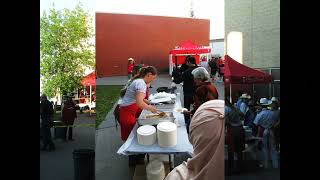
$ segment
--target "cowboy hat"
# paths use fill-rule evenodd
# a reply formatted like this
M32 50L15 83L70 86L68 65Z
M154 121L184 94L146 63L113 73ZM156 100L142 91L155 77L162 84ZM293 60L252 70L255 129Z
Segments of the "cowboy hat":
M267 99L268 98L261 98L259 102L257 103L260 105L269 105L273 102L272 101Z
M247 99L251 99L251 96L245 93L246 94L242 94L239 98Z
M278 102L278 99L276 97L272 97L271 99L272 103L273 101Z
M128 60L129 62L130 60L134 61L134 59L130 57Z

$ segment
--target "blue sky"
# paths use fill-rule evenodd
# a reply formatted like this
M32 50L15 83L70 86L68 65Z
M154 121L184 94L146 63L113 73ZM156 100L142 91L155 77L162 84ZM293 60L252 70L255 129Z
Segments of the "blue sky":
M40 15L42 15L44 10L47 10L52 7L53 2L54 4L56 9L60 10L65 8L70 9L76 8L75 7L80 1L83 5L83 8L89 12L90 14L94 15L95 11L95 0L40 0Z

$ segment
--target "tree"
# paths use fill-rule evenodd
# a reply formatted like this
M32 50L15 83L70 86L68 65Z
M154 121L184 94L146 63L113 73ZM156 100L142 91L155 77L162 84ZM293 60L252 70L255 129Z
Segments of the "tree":
M54 97L58 94L64 94L72 92L80 86L81 78L82 80L86 68L93 68L95 63L94 50L94 44L90 43L90 41L93 37L93 28L91 25L92 19L87 12L83 10L79 3L74 10L65 9L58 11L53 8L50 9L48 15L44 12L40 20L40 72L43 83L43 92L50 97Z

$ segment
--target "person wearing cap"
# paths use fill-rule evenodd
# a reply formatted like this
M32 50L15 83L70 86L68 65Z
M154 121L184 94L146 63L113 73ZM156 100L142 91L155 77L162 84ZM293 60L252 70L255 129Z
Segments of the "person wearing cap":
M128 73L128 78L129 80L132 76L133 71L134 67L134 59L133 58L129 58L128 61L127 71Z
M240 106L240 111L245 115L249 109L248 104L248 103L251 98L251 96L247 94L242 94L242 96L240 97L242 100L242 102Z
M55 150L55 146L53 142L51 137L51 133L50 128L52 127L53 123L53 108L50 102L47 98L47 96L43 94L40 98L41 103L40 104L40 116L42 121L41 122L41 127L43 138L42 137L43 144L43 148L42 146L41 150L46 151L46 150L51 151Z
M240 164L243 159L242 154L242 152L245 148L245 133L244 129L242 125L243 114L230 103L229 98L225 98L225 120L227 131L226 140L228 155L228 167L227 165L229 171L227 172L236 173L240 172ZM234 158L235 160L234 155L236 153L238 160L235 164Z
M256 112L255 105L254 101L251 99L250 101L249 99L248 106L249 108L246 114L245 115L244 120L245 118L244 122L244 126L248 126L249 127L252 129L252 135L256 136L257 132L257 129L253 122L256 116Z
M280 139L280 116L279 101L276 97L272 97L271 102L272 100L272 109L270 109L274 112L273 117L274 124L272 129L273 129L274 136L275 138L275 142L276 150L279 151Z
M273 114L274 114L272 111L267 108L272 102L266 98L261 98L258 104L262 106L262 110L258 113L253 123L257 126L258 126L258 136L262 137L263 138L262 142L263 148L262 148L264 155L264 167L267 168L269 163L269 159L271 159L273 168L278 168L278 160L277 155L274 144L274 135L272 130L271 129L274 124Z

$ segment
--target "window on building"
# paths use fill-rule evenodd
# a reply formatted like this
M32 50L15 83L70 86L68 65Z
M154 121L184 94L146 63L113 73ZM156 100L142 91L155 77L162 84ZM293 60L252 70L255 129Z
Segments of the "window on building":
M273 96L279 98L280 96L280 81L274 81L273 86Z
M274 80L280 80L280 69L271 69L271 74Z

